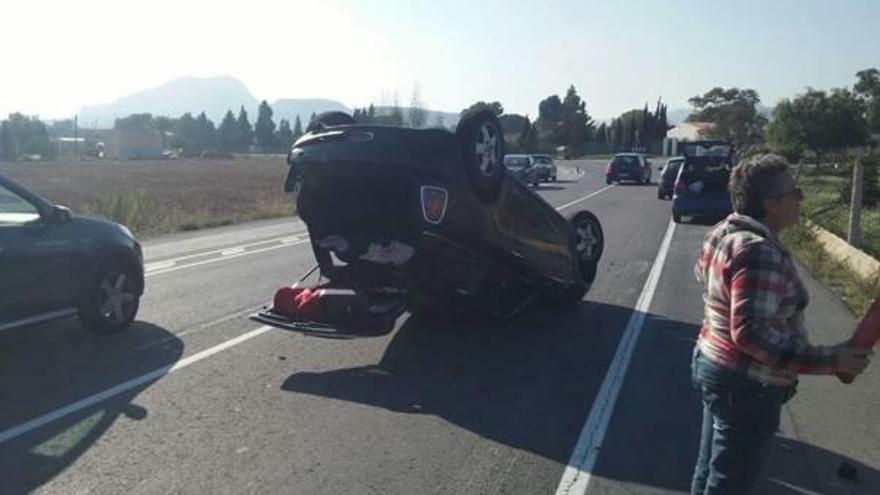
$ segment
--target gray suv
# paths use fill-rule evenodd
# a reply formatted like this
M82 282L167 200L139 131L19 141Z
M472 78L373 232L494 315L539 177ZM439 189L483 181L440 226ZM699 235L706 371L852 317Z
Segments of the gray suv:
M85 327L93 331L109 333L124 329L135 318L144 288L143 261L141 247L127 228L119 224L72 214L68 208L54 205L12 180L0 175L0 286L0 331L65 317L78 316Z

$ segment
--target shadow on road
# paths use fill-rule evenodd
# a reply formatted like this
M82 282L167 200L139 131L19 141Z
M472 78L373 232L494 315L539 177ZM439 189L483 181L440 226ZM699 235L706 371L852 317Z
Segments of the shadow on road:
M576 307L562 312L535 308L513 324L495 328L434 322L413 316L397 331L379 364L320 373L304 372L290 375L282 386L283 390L369 405L401 413L435 415L455 425L506 446L531 452L565 465L596 396L622 332L632 313L629 308L585 301ZM698 326L649 314L594 472L597 477L688 493L699 437L701 406L690 382L689 361ZM776 475L780 482L802 487L804 482L795 477ZM859 469L866 478L876 474L861 465ZM816 451L814 447L798 444L797 451Z
M92 335L81 330L77 324L68 321L24 329L3 336L0 342L0 393L3 405L0 409L0 432L6 432L17 426L148 372L175 363L183 353L183 342L167 330L146 322L135 322L128 330L112 335ZM148 416L148 411L132 401L138 394L153 384L153 380L0 443L0 494L19 495L33 492L72 465L118 420L142 420Z

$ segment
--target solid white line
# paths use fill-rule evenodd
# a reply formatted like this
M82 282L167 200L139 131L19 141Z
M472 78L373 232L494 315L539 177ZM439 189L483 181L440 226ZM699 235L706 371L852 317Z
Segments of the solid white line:
M144 276L152 276L176 271L187 268L224 261L234 258L251 255L305 243L309 241L306 240L290 244L280 244L275 246L233 254L218 258L214 258L207 260L186 264L176 266L171 268L149 272Z
M586 493L617 400L634 350L644 324L646 315L650 308L669 249L675 228L675 223L670 221L653 265L637 303L582 430L557 489L556 495L582 495Z
M164 261L166 262L149 263L145 264L144 268L145 272L150 272L174 267L177 264L173 261Z
M613 184L605 187L606 188L601 189L581 198L556 208L557 211L560 211L566 208L574 205L591 198L616 186Z
M225 257L228 256L239 254L245 252L245 248L241 247L235 247L237 248L233 248L225 250L221 252L221 256Z
M181 360L172 365L162 367L122 383L74 403L68 405L4 431L0 432L0 444L36 429L73 413L101 402L114 396L137 387L195 363L265 333L274 327L264 326Z
M179 257L162 260L153 263L166 263L171 262L176 263L185 260L204 257L211 255L222 254L222 251L234 249L247 249L256 246L278 242L288 242L285 240L294 237L298 237L303 234L308 238L308 232L302 232L302 233L280 237L271 238L251 243L234 246L213 250L195 253Z

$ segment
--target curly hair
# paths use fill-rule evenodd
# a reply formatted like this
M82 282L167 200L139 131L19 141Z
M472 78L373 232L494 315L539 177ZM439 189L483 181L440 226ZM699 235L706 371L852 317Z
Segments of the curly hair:
M751 156L743 160L733 168L730 178L729 187L733 208L736 213L749 216L756 219L763 219L765 215L763 200L772 197L780 192L782 186L781 180L790 169L790 163L783 157L776 154L762 154Z

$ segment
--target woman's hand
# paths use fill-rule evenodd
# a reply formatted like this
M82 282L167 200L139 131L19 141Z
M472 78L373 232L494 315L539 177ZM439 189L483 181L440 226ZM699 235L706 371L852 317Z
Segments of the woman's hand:
M837 367L836 372L843 375L856 376L862 373L866 368L870 362L870 358L873 354L873 350L853 347L846 343L840 344L837 348Z

